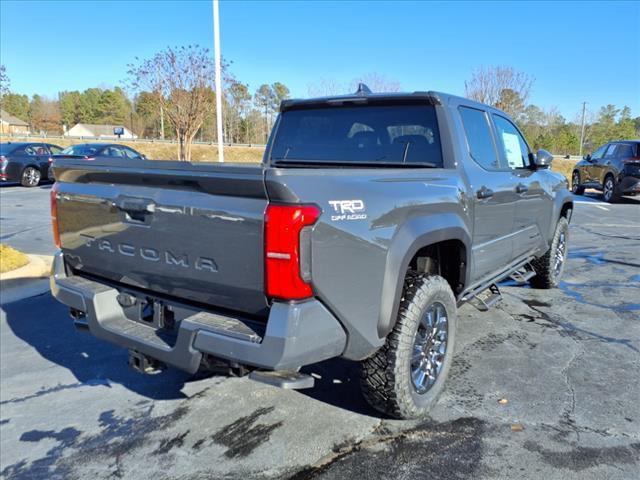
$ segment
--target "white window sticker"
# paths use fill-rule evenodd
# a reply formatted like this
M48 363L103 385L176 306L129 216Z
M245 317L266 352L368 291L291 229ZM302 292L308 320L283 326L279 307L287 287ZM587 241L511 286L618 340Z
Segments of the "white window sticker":
M511 168L520 168L523 166L522 153L518 136L514 134L502 131L502 138L505 149L505 153L507 158L508 164Z

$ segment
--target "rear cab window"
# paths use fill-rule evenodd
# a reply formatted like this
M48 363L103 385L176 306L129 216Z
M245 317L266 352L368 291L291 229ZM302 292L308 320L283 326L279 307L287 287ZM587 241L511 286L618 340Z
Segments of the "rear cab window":
M355 166L359 164L387 166L413 166L442 167L443 162L439 130L434 107L430 105L412 104L402 105L329 106L288 110L282 113L275 133L270 155L271 163L282 165L299 163Z

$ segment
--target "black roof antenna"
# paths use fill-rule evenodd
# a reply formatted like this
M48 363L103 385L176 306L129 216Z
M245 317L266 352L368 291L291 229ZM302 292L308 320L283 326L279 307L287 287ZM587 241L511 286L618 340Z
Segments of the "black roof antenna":
M372 94L372 92L369 87L365 84L361 82L358 85L357 91L355 93L356 95L363 96L370 94Z

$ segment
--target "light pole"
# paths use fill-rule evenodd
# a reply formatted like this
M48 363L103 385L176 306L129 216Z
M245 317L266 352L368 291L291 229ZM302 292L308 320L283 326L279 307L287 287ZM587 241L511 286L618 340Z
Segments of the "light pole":
M583 102L582 115L581 135L580 140L579 156L582 157L585 128L585 118L586 102Z
M219 0L213 0L214 47L215 65L216 114L217 126L218 148L218 158L219 162L224 162L223 138L222 119L222 99L221 76L220 34L219 21Z

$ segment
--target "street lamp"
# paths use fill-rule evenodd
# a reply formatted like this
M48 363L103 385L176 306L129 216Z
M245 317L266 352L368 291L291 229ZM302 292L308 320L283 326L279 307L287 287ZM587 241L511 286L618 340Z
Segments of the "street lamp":
M219 162L224 162L223 136L222 121L222 99L221 76L220 34L219 21L219 0L213 0L214 47L215 65L216 114L217 126L218 148L218 158Z

